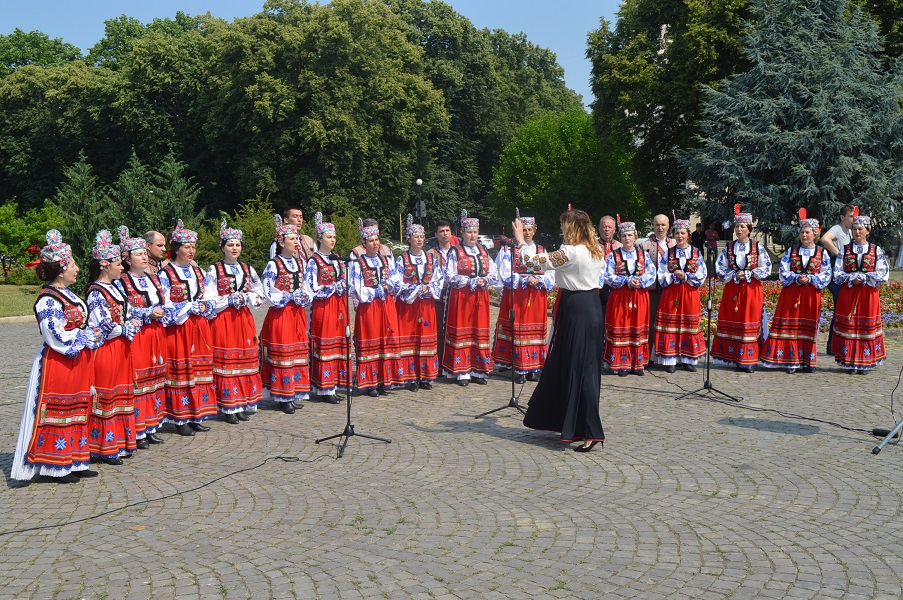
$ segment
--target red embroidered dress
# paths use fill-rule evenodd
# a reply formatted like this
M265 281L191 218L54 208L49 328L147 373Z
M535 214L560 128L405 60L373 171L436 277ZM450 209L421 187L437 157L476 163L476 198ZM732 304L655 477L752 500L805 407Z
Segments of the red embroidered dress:
M12 464L11 477L17 480L29 480L36 474L58 477L89 468L88 431L87 424L92 402L91 388L94 380L93 354L88 345L95 345L93 335L85 331L87 308L81 300L67 289L61 290L48 286L43 288L38 296L34 309L44 342L34 360L27 388L27 395L15 453Z
M345 264L340 261L334 261L316 251L306 265L305 277L314 297L311 313L310 342L311 347L310 378L313 392L319 395L334 395L340 389L347 389L349 381L346 357L351 350L347 345L345 330L349 323L345 286L346 274Z
M879 293L877 286L887 282L889 267L882 249L874 244L856 245L852 243L845 246L835 263L835 281L841 285L835 312L835 329L832 346L836 362L846 369L861 370L870 370L883 363L886 358ZM861 279L864 283L857 285L849 285L853 278Z
M210 324L213 348L213 378L218 408L224 414L240 412L253 407L261 400L263 388L259 371L260 357L257 330L251 308L257 308L263 303L261 282L253 268L242 262L227 265L224 261L220 261L208 268L207 277L209 284L205 288L205 299L215 303L216 317Z
M93 404L88 424L89 438L89 450L94 458L117 458L121 453L129 454L136 449L136 433L134 395L134 381L129 338L134 336L136 329L127 319L128 306L124 289L115 285L95 282L89 286L86 298L89 311L88 323L90 327L99 327L103 321L109 319L115 327L106 335L105 343L94 351L96 400Z
M699 358L705 354L706 346L705 339L700 329L701 311L700 287L707 277L707 270L700 251L692 246L680 250L680 257L676 246L668 249L668 252L660 257L658 278L662 289L655 326L655 359L657 363L665 365L675 365L678 361L688 364L696 364ZM684 273L686 279L679 281L673 276L678 269Z
M436 302L441 298L443 278L443 272L435 255L425 252L413 257L410 252L405 252L396 259L396 270L401 273L402 285L396 304L398 314L400 333L400 352L405 371L405 383L422 381L431 382L437 378L439 366L437 343L437 325ZM423 286L429 290L425 293Z
M166 315L161 319L150 318L154 307L164 307L166 295L163 285L156 275L146 275L137 277L128 272L123 274L120 280L126 293L130 314L141 318L143 325L129 345L134 377L133 401L135 409L135 421L136 437L143 438L148 433L155 433L162 422L164 415L167 341L164 326Z
M450 290L446 316L446 335L442 366L443 370L450 375L462 378L472 375L487 377L493 370L490 341L489 286L498 283L498 270L481 244L471 247L455 246L449 251L446 275L450 285ZM481 278L487 281L487 287L479 288L477 284Z
M496 327L492 358L497 364L512 366L512 340L516 349L513 359L515 372L521 374L539 371L545 362L547 351L546 341L548 334L548 291L554 287L554 271L542 273L537 269L528 267L522 262L519 248L513 248L513 270L511 249L503 249L495 260L502 286L500 307ZM539 280L539 287L529 286L528 281L531 276ZM541 254L546 250L538 244L532 254ZM514 328L510 317L512 307L515 311Z
M604 349L602 358L614 372L630 371L642 374L649 359L649 301L648 288L655 281L656 273L655 265L641 247L635 246L634 251L635 259L629 260L624 247L611 252L606 260L605 280L612 288L606 308ZM635 277L640 279L641 287L634 289L629 286L629 281Z
M217 413L216 397L213 382L213 358L212 337L207 318L214 315L212 303L206 303L207 311L202 313L200 303L204 294L204 273L196 266L180 267L170 262L160 272L160 278L169 284L169 300L173 303L174 323L166 328L167 348L167 377L165 393L165 420L176 424L197 423L204 419L215 417Z

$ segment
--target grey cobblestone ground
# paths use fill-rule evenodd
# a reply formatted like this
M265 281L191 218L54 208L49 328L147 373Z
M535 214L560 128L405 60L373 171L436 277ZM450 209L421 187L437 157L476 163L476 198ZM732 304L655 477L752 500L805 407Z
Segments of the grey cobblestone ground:
M101 477L72 485L16 484L8 479L29 365L39 344L34 324L0 324L0 464L8 483L0 492L0 531L59 524L50 529L0 536L0 598L74 598L621 598L626 597L899 598L902 594L901 448L892 445L873 457L874 438L864 433L698 398L676 401L677 393L701 386L701 374L654 372L643 378L604 376L601 409L608 438L604 450L575 455L551 435L526 430L512 409L478 421L472 415L507 403L511 385L497 379L485 387L438 384L432 392L395 391L385 399L356 398L353 419L358 431L392 438L391 445L353 437L344 458L335 461L335 447L314 444L315 439L342 430L345 407L310 402L293 416L265 408L249 422L234 426L215 421L210 432L189 439L167 434L165 445L141 452L122 467L99 466ZM815 376L760 372L752 376L714 369L713 384L754 407L771 407L864 429L893 426L889 400L903 357L903 342L890 339L888 366L866 377L848 376L828 365ZM149 499L143 504L72 524L64 524ZM195 489L240 468L248 470ZM528 382L522 393L526 402L534 384ZM268 460L279 455L298 462Z

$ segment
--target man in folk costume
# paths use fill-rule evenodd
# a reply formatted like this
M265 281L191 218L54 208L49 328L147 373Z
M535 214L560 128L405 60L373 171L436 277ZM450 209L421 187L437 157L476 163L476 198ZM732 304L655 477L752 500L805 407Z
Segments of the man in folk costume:
M160 271L159 276L169 290L168 295L173 307L172 325L166 328L167 346L167 376L165 402L165 421L175 424L178 434L192 437L195 432L208 431L209 427L202 425L204 419L215 417L217 413L216 396L213 380L213 361L212 338L208 320L216 317L214 304L204 300L205 275L193 260L196 252L197 232L185 228L180 218L170 237L170 262Z
M820 229L817 219L807 219L805 209L800 209L800 243L787 249L779 264L779 272L782 289L762 355L763 366L770 368L784 368L789 373L795 373L799 369L810 374L816 366L817 352L816 344L821 313L822 291L831 279L830 259L827 250L815 244Z
M554 270L541 272L537 266L526 266L522 259L522 249L503 247L497 256L495 262L498 274L501 301L496 327L492 357L496 364L515 368L515 381L522 384L526 379L535 380L545 361L547 350L546 341L548 330L548 293L555 285ZM524 250L533 255L546 253L545 249L533 241L536 229L535 217L521 217L518 209L516 217L523 226ZM516 313L513 324L509 317L513 308Z
M466 210L462 210L461 225L463 232L462 244L454 247L448 255L446 274L451 290L449 296L446 320L446 336L442 367L445 375L456 379L459 385L466 386L471 381L484 386L493 369L490 342L489 286L498 285L498 271L483 245L478 243L479 219L468 218Z
M264 388L263 399L271 398L284 413L293 414L297 406L294 402L307 399L310 393L309 348L306 308L312 301L312 293L304 278L304 266L297 257L301 251L299 233L295 225L285 224L277 213L274 217L278 253L265 267L262 277L263 296L270 306L260 333L262 358L261 363L261 378Z
M612 251L621 247L620 243L615 237L617 230L617 222L615 218L609 215L604 215L599 222L599 241L603 254L603 262ZM605 314L607 309L607 305L611 290L611 286L604 282L603 277L603 284L599 292L602 305L602 331L605 332Z
M670 221L667 215L660 214L653 217L653 234L640 245L648 254L654 265L658 266L661 257L667 254L669 249L675 246L676 242L673 238L668 238L668 232L670 225ZM650 352L649 359L650 366L654 358L655 348L656 320L662 289L655 280L648 292L650 314L649 345Z
M302 233L302 228L304 220L303 215L303 211L297 207L289 207L283 211L282 218L284 224L295 226L299 237L299 248L297 257L304 265L315 251L314 241L310 237ZM270 245L269 255L272 260L278 253L276 240Z
M396 259L396 271L401 274L402 284L396 301L400 332L400 353L405 369L405 382L410 392L421 388L430 390L438 375L439 366L437 344L436 302L440 299L443 287L444 272L435 256L424 251L425 227L413 223L413 216L408 213L406 221L406 236L410 248Z
M401 286L401 276L396 270L394 261L380 253L380 232L376 225L367 226L359 218L359 229L364 253L356 257L349 265L349 275L352 297L356 309L355 330L355 343L358 373L358 390L372 397L388 394L388 390L395 386L404 384L404 368L400 357L399 338L400 333L395 298Z
M317 250L308 261L305 273L307 284L314 296L311 312L310 340L311 344L311 361L310 374L312 390L324 402L338 404L337 391L348 389L350 377L345 353L351 353L346 336L346 326L350 326L347 304L347 289L346 264L333 253L337 241L335 226L331 223L323 221L321 212L316 212L315 217L315 227L318 245Z
M858 206L856 212L851 228L852 242L844 247L835 261L833 271L835 281L841 285L835 310L835 332L832 349L837 363L850 373L862 375L882 364L887 358L882 325L882 316L878 286L887 283L889 276L889 266L883 249L867 240L871 225L870 217L858 214Z
M698 359L706 353L705 339L700 329L701 303L699 288L707 279L707 270L702 249L690 245L690 220L676 219L673 228L676 244L660 256L657 271L657 279L662 292L657 314L655 359L658 364L664 365L667 372L674 373L679 362L686 371L695 372Z
M378 254L394 262L394 255L391 248L381 243L379 243ZM351 250L350 254L351 258L358 258L367 252L364 242ZM362 220L362 226L366 228L375 227L378 232L379 228L379 224L376 219L368 218Z
M149 274L156 275L171 261L167 258L168 252L166 246L166 236L157 231L152 230L145 233L143 238L148 255L148 265L147 269Z
M218 406L224 421L234 425L241 421L247 421L262 398L263 389L259 369L259 342L255 320L251 310L259 308L264 302L262 283L253 267L239 260L243 246L243 234L241 230L229 228L223 219L220 231L220 243L223 259L210 266L207 272L207 284L204 297L215 304L216 318L210 325L213 337L214 375Z
M764 245L750 238L753 225L752 214L740 212L740 204L735 204L734 232L737 239L726 244L716 261L716 272L725 284L719 308L717 328L710 353L715 363L733 365L742 372L752 373L759 361L760 341L762 333L763 298L762 281L769 276L772 266L770 258Z
M622 247L611 252L606 260L603 278L612 288L607 308L605 340L603 359L618 376L626 376L630 373L643 377L649 354L649 326L648 289L654 283L656 276L656 267L645 250L636 243L636 230L634 222L622 222L619 226Z
M125 289L130 313L143 321L143 325L130 344L130 350L134 379L134 398L137 442L138 449L145 449L151 444L163 444L163 439L155 434L164 420L167 345L164 327L170 324L173 317L169 290L159 278L148 270L149 258L145 238L130 238L128 227L120 226L119 231L120 246L124 262L128 264L128 270L122 274L120 281Z
M444 275L448 260L448 255L457 238L452 235L451 224L447 221L441 220L437 222L435 231L436 241L435 245L429 249L428 254L434 257L443 273L441 297L435 302L435 308L437 320L437 335L438 363L442 365L445 342L447 304L450 288L447 280Z

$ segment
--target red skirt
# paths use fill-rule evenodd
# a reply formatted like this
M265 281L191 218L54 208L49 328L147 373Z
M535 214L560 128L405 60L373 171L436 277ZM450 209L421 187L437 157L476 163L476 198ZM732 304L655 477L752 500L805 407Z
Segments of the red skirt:
M355 330L355 348L357 356L358 374L358 390L365 391L381 385L388 388L405 383L403 364L400 357L399 338L400 330L394 297L388 296L385 301L377 298L369 302L359 304L356 311Z
M490 374L493 369L490 341L490 305L488 289L479 289L472 291L466 286L450 290L446 319L446 335L442 368L453 375L476 373Z
M650 357L648 341L649 337L649 297L647 289L633 289L626 285L611 290L607 306L605 324L605 344L603 359L614 372L627 370L643 371Z
M405 383L424 381L432 382L438 377L438 368L437 331L435 301L431 297L415 299L413 303L396 302L400 333L399 340L400 354L405 370Z
M260 372L263 386L269 389L274 401L287 402L293 399L303 399L309 396L310 388L309 365L309 347L307 329L307 318L305 309L292 302L281 308L271 307L268 311L260 335L262 356Z
M840 289L835 314L835 325L832 349L837 363L848 369L870 370L884 362L886 355L882 325L879 292L877 288L863 284L854 286L843 284Z
M714 360L746 367L755 367L759 359L763 296L762 283L754 278L751 282L736 283L732 281L725 284L719 308L717 328L713 341L711 355Z
M165 398L167 341L164 327L160 321L152 321L142 327L130 344L130 353L134 375L135 432L140 438L147 434L156 432L164 417L164 404Z
M41 371L33 430L28 447L27 462L35 466L66 470L74 466L87 466L90 459L88 440L88 421L93 401L91 392L94 376L93 352L85 348L73 359L45 347L40 365Z
M514 358L516 373L528 373L540 370L545 362L547 351L546 340L548 332L548 291L530 287L513 290L504 289L497 322L492 357L496 363L508 366L512 366L512 339L517 350ZM512 306L515 310L516 326L512 332L512 323L509 317Z
M705 338L700 330L701 299L699 289L686 283L663 288L660 299L655 328L655 355L665 358L683 357L693 359L697 359L705 354L706 348Z
M334 294L325 299L315 299L312 306L310 340L311 350L310 373L311 384L315 392L332 392L338 388L347 389L349 380L345 353L351 350L346 347L345 329L348 322L346 299Z
M210 323L213 343L213 372L217 403L220 411L224 413L235 413L256 405L262 399L262 386L259 368L259 348L256 327L251 310L245 306L240 309L228 306Z
M792 283L782 289L762 355L762 361L765 366L782 368L815 367L817 354L816 345L822 300L822 291L811 285L802 286Z
M96 400L93 405L88 422L89 439L88 444L91 455L95 457L110 458L119 456L121 452L130 453L136 449L136 436L133 370L128 339L122 335L105 342L101 347L94 351L95 364L100 366L95 369L95 382Z
M191 314L183 325L174 325L166 328L167 348L167 377L165 393L165 420L179 424L194 422L213 417L217 415L216 397L213 381L213 364L212 341L209 325L205 317Z

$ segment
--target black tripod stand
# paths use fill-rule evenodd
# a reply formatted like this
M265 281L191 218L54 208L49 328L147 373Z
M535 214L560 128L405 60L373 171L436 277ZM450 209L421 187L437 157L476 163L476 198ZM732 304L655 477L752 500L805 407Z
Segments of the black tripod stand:
M352 389L354 380L351 357L351 328L349 321L345 328L345 351L346 369L348 376L348 384L346 388L346 423L343 432L315 440L317 444L334 439L345 437L337 449L337 459L342 457L350 437L355 436L390 443L390 439L360 433L356 432L351 421ZM346 285L346 299L345 312L346 318L350 318L350 311L348 305L348 296L350 296L350 287L346 270L346 275L344 280ZM334 254L329 259L350 262L350 259L344 259Z
M903 431L903 420L899 421L893 429L889 431L880 443L876 447L872 449L872 454L878 454L884 446L891 442L895 437L899 437L901 429ZM884 433L886 430L878 432L878 430L873 430L873 433Z
M516 335L515 318L516 312L513 307L509 312L509 319L512 324L512 355L511 380L511 395L508 404L477 415L473 418L480 418L493 413L501 411L508 408L514 408L522 414L526 415L526 410L519 405L519 401L515 391L516 365L516 355L517 355L515 343Z
M678 396L676 401L691 396L703 396L707 394L716 394L729 400L736 402L740 402L739 398L730 395L715 388L711 382L710 377L711 355L711 343L712 337L711 326L712 304L712 285L715 263L713 254L707 261L708 282L707 321L707 340L706 363L704 371L705 377L703 387L697 389Z

